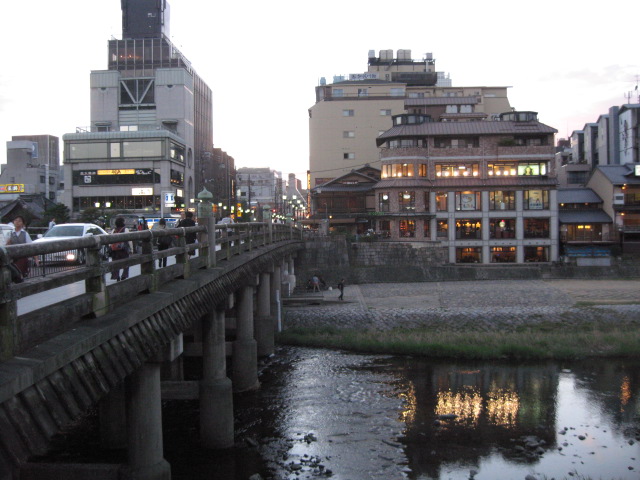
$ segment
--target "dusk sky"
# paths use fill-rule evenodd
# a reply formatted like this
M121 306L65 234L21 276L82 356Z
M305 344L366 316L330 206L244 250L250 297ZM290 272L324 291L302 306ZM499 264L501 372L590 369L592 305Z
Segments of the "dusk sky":
M613 0L595 5L571 0L534 2L486 1L431 2L408 0L400 3L356 0L329 0L319 3L288 0L225 2L194 0L169 0L171 15L171 39L213 91L214 144L234 157L238 167L268 167L303 178L308 166L308 108L314 104L314 88L324 76L330 83L334 75L365 72L368 50L410 49L415 60L432 51L437 70L450 74L454 86L509 86L509 99L514 109L538 111L540 121L557 129L561 138L606 113L611 106L627 103L625 94L632 93L631 103L638 103L636 87L640 70L637 35L640 2ZM3 47L3 65L0 71L0 163L6 163L6 143L12 135L51 134L59 137L89 123L89 72L107 69L107 41L112 37L121 38L121 0L25 0L4 3L0 22L0 37Z

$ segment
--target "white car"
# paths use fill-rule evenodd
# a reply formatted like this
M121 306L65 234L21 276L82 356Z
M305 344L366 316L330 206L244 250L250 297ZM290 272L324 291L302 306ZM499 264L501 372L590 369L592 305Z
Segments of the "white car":
M95 224L85 223L69 223L65 224L57 224L41 237L35 240L34 243L58 240L69 238L76 238L93 235L103 235L108 233L105 230ZM85 263L86 257L86 253L84 249L53 253L45 255L45 262L75 262L81 264ZM104 259L108 258L108 249L106 245L101 248L101 255Z
M5 246L11 234L16 229L10 224L0 224L0 246Z

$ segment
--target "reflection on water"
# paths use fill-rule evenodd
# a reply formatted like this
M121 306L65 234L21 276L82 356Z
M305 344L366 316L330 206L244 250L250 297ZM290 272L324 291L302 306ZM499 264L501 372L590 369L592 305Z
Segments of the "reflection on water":
M606 360L586 361L569 365L550 363L518 365L506 363L448 363L384 356L357 355L313 349L287 349L285 354L292 361L266 374L259 392L263 421L273 415L274 436L263 441L261 452L270 463L270 474L275 478L316 478L325 473L304 459L315 458L338 479L407 478L425 480L468 479L474 469L476 479L522 479L528 474L558 479L581 475L597 479L638 479L640 467L639 434L639 362Z

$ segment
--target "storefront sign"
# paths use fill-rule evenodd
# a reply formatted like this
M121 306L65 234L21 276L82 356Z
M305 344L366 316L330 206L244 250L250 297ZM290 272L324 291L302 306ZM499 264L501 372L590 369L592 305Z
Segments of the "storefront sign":
M25 192L25 188L24 184L3 184L5 185L0 185L0 193L23 193Z
M635 176L640 176L640 165L635 165Z
M136 174L136 170L134 169L114 169L110 170L97 170L97 174L100 175L132 175Z
M132 195L135 196L148 196L153 195L153 188L132 188Z

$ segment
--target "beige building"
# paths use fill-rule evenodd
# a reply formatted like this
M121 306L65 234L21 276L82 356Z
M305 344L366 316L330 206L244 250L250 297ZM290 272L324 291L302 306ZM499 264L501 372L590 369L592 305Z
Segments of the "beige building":
M391 116L404 113L428 114L435 121L451 122L485 120L511 110L507 95L507 87L460 87L448 86L451 82L435 70L435 61L429 53L421 60L412 60L410 50L398 50L395 58L392 50L381 50L377 57L373 51L369 52L367 72L336 77L331 85L322 80L316 90L316 103L309 109L310 155L309 186L312 188L367 164L380 169L381 164L376 138L392 127Z

